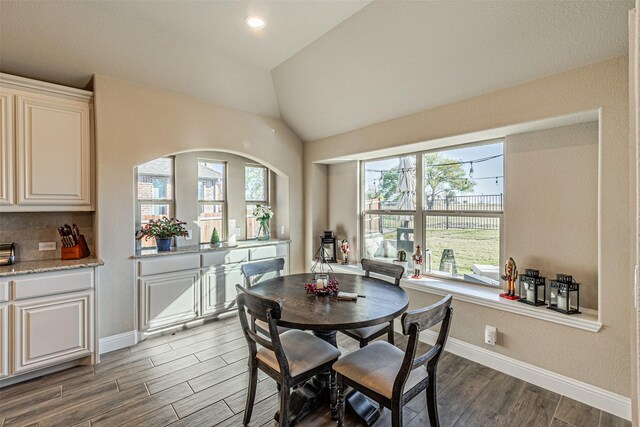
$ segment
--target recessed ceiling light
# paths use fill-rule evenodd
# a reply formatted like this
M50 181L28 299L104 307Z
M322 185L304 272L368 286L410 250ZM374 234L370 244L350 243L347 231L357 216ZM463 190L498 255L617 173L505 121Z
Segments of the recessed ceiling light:
M251 16L246 17L245 22L248 26L254 29L260 29L264 28L267 24L266 20L263 17L255 15L251 15Z

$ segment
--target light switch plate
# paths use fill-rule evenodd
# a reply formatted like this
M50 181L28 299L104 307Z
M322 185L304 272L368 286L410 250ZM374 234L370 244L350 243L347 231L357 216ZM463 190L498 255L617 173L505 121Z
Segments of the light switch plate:
M185 240L191 240L193 237L193 230L191 229L187 229L187 237L186 235Z
M56 243L55 241L53 242L39 242L39 251L51 251L51 250L55 251L56 249Z

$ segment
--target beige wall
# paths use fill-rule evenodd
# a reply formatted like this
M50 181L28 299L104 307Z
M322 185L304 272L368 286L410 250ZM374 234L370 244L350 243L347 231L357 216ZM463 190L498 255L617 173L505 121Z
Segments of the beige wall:
M168 154L192 151L215 150L240 155L264 164L286 179L289 184L288 200L292 204L284 238L291 236L291 266L293 272L301 270L303 265L302 186L302 144L282 121L222 107L200 100L96 75L94 81L96 124L97 177L97 200L96 227L99 234L97 252L106 264L100 271L100 336L105 337L134 330L134 260L129 258L134 254L135 193L134 166Z
M351 132L305 144L305 170L327 159L353 156L363 153L525 123L587 111L600 109L599 194L598 202L600 285L603 290L599 303L600 317L604 325L600 333L593 333L516 315L493 309L456 301L452 336L483 348L483 329L486 324L496 326L500 332L501 344L490 350L542 367L626 396L631 396L631 370L629 352L631 316L632 311L629 250L631 243L629 189L628 61L626 57L620 57L506 89L370 126ZM426 292L410 291L411 305L415 307L433 302L437 297ZM318 182L305 181L305 206L312 206L311 191L318 189ZM310 259L312 247L306 244L306 257ZM313 224L305 223L306 231L313 229Z
M358 263L360 259L358 238L359 234L358 195L359 180L358 167L358 162L354 161L340 163L327 166L328 184L328 229L335 231L338 242L345 237L349 242L350 248L349 263Z
M598 123L588 123L517 135L507 136L505 144L505 206L504 223L505 257L509 256L515 259L522 274L525 268L537 268L548 278L554 278L557 273L571 274L582 284L580 290L580 302L583 307L598 308L598 226L597 222L598 202ZM617 203L610 207L616 209Z

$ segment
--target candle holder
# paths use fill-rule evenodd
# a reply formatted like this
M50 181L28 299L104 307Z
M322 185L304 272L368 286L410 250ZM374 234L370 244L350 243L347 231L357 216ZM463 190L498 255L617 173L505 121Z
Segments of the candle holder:
M305 283L304 287L307 293L312 294L319 296L334 295L338 293L339 287L339 283L335 277L331 277L327 274L323 273L319 273L314 276L312 283Z
M580 313L579 308L579 292L580 284L575 281L571 275L558 274L556 280L550 280L550 295L548 309L560 312L568 315Z
M540 275L539 271L534 269L525 269L524 275L519 275L519 292L520 298L516 301L535 306L541 306L546 304L546 281L545 277Z

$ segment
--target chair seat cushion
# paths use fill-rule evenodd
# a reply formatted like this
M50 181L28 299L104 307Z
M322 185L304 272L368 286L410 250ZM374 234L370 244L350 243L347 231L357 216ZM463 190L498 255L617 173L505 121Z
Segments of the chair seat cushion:
M346 355L334 364L333 368L336 372L369 389L387 398L392 399L393 384L400 370L405 353L398 348L384 341L376 341L363 348ZM408 391L428 376L425 366L420 366L412 371L405 385L404 391Z
M293 329L280 334L280 340L289 365L290 376L294 377L328 362L337 359L341 354L339 350L327 342L309 333ZM264 347L257 351L256 357L271 368L279 372L280 368L274 352Z
M261 330L268 334L269 329L268 324L264 321L257 319L256 318L255 323L256 327L260 333L260 329ZM281 334L287 331L291 329L282 326L278 326L278 333Z
M360 338L367 338L372 336L378 332L385 329L389 326L389 323L385 323L383 324L355 329L352 329L345 331Z

